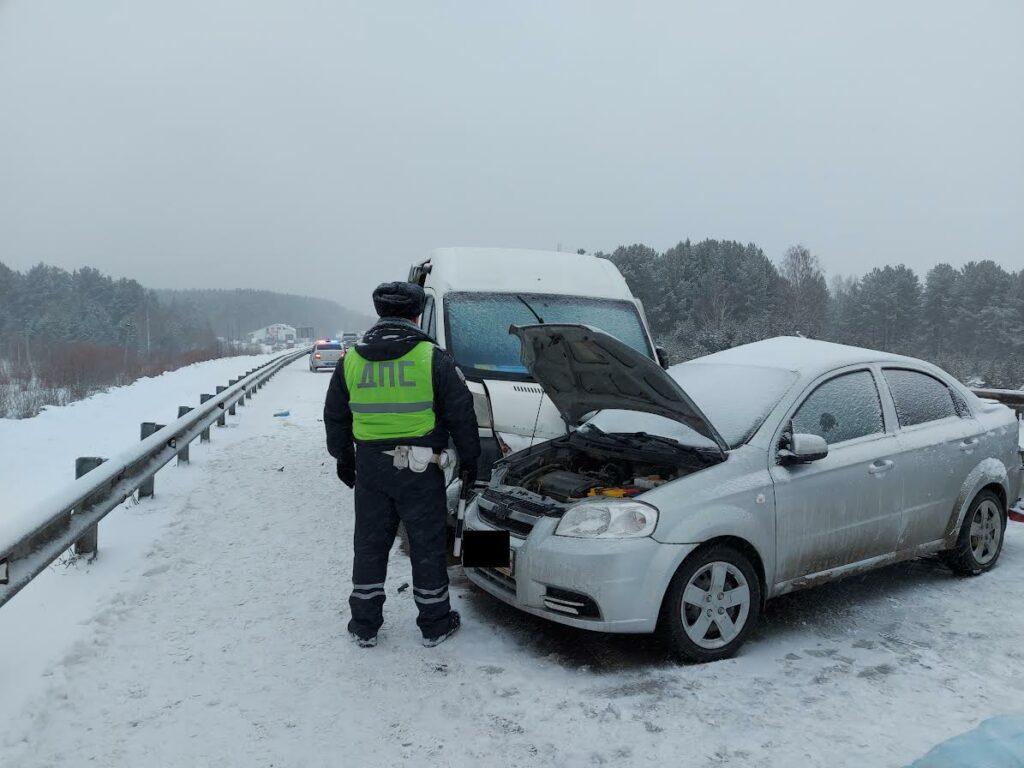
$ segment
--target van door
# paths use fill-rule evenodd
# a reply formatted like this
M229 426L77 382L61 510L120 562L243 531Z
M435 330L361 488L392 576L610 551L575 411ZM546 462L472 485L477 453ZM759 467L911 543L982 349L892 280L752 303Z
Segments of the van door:
M777 465L770 467L776 498L777 582L783 582L886 554L895 550L901 514L900 468L891 457L897 450L895 434L887 433L877 384L873 372L867 368L841 373L815 386L792 415L793 432L821 435L830 446L827 457L807 464Z

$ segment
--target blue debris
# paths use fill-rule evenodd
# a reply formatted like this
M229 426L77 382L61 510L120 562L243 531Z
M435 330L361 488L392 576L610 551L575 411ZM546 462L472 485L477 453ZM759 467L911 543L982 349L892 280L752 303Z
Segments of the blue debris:
M273 414L274 417L286 417L290 415L290 411L286 410L282 410L284 411L279 411Z
M976 728L942 743L932 749L923 757L912 764L909 768L1024 768L1024 715L1006 715L985 720Z

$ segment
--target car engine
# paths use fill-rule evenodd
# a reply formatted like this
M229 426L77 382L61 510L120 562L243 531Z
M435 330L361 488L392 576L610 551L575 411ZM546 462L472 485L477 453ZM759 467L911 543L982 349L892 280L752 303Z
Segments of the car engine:
M508 470L502 482L565 503L596 497L631 497L709 465L717 460L682 448L670 448L662 442L644 441L641 436L610 446L608 440L619 436L605 436L595 441L577 433L569 437L557 439L536 448L520 452L507 460Z

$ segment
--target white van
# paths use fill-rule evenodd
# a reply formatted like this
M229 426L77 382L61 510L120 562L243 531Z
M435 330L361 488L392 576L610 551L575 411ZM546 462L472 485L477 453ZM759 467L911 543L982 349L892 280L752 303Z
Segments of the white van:
M664 354L654 346L640 302L630 292L620 272L611 261L589 255L531 250L463 247L436 249L428 259L411 267L409 280L425 287L426 303L421 321L422 328L453 355L465 376L473 396L483 453L480 464L480 479L488 477L492 464L502 456L565 433L567 427L542 389L532 380L520 358L520 341L509 333L510 326L539 323L580 323L599 328L664 365Z

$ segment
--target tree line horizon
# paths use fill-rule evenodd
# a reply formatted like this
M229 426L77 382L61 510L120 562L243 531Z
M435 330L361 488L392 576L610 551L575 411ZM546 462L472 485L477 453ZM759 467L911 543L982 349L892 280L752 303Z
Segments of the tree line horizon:
M788 248L777 266L755 243L708 239L697 242L686 240L662 252L640 243L593 254L611 260L620 269L632 292L642 301L653 334L677 362L777 335L797 335L912 356L933 362L966 383L1017 390L1024 387L1024 271L1009 271L990 259L971 260L959 267L938 262L921 277L904 264L875 267L861 277L835 275L828 281L817 256L801 243Z

